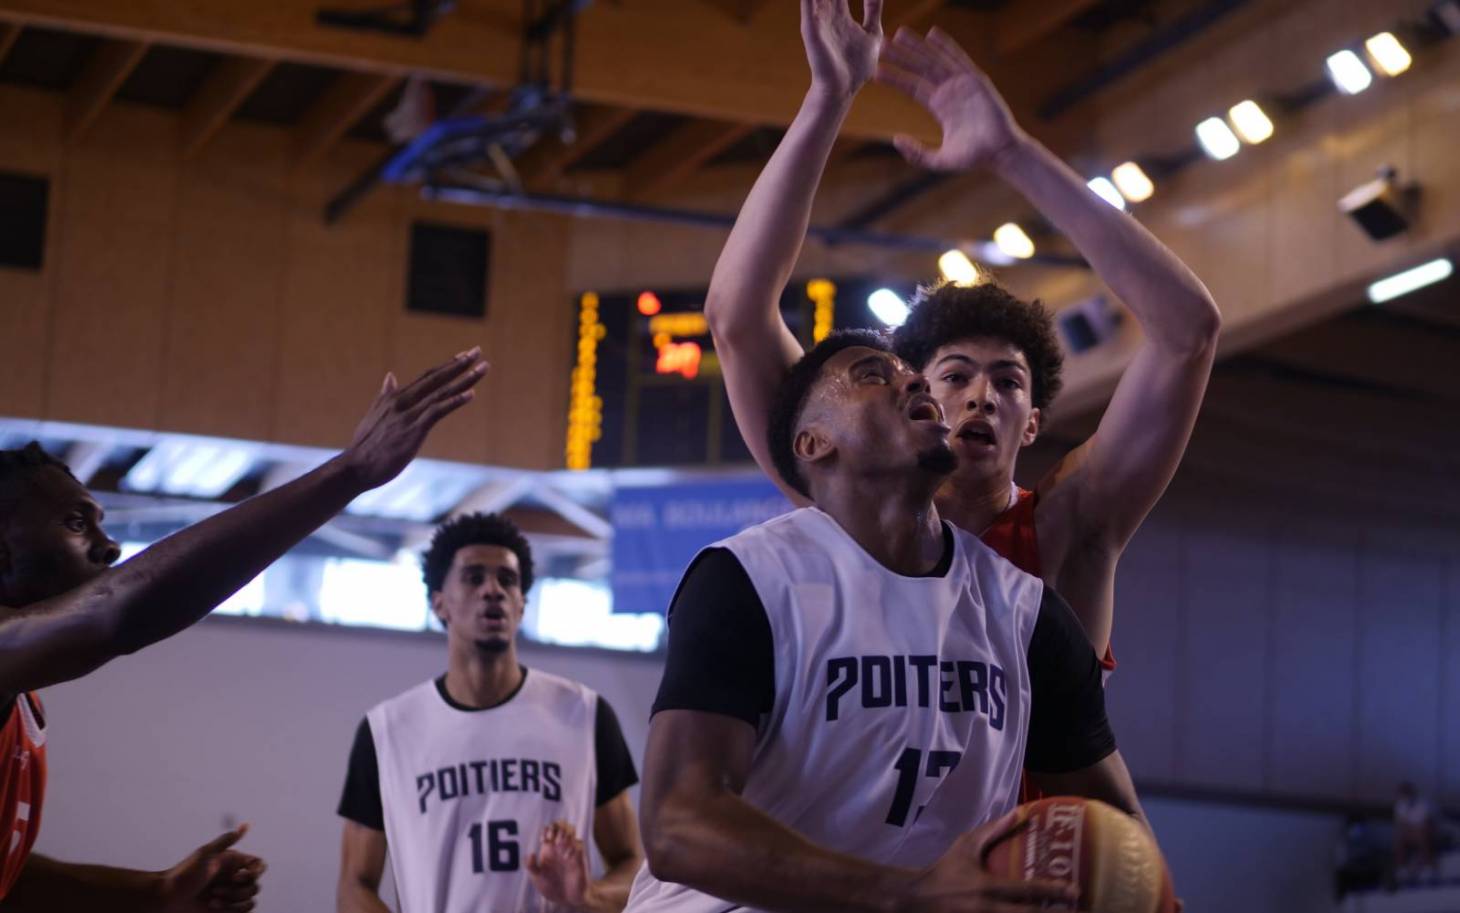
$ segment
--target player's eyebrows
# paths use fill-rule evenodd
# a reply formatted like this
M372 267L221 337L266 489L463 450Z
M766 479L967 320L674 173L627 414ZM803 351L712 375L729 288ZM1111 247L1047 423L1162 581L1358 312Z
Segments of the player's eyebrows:
M514 577L518 576L518 571L505 564L493 564L482 562L471 562L460 566L459 571L463 575L477 572L484 573L505 573Z
M848 374L855 374L864 367L877 366L892 369L891 356L886 353L872 353L858 359L849 366L847 370Z
M1003 370L1013 370L1023 373L1028 373L1028 367L1019 360L1005 358L995 360L988 365L988 370L992 371ZM966 365L971 368L977 369L980 365L975 359L960 353L951 353L942 357L935 363L934 368L938 369L950 362L956 362Z

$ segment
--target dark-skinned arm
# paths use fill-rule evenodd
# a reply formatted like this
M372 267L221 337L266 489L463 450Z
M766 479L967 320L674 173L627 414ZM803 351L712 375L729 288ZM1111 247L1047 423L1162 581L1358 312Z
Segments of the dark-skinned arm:
M0 623L0 694L15 694L78 678L114 658L134 652L189 627L363 493L394 478L413 459L433 425L467 402L486 369L475 348L428 372L411 385L400 389L391 374L359 427L349 448L317 469L284 486L248 500L169 537L69 593L5 614Z
M156 872L69 863L34 854L27 859L21 874L0 907L4 913L94 913L102 910L135 913L246 913L254 909L265 864L256 857L231 849L247 832L246 824L222 835L199 848L169 870Z
M387 854L387 840L385 832L345 819L342 838L341 861L336 904L337 913L390 913L390 909L381 898L379 892Z

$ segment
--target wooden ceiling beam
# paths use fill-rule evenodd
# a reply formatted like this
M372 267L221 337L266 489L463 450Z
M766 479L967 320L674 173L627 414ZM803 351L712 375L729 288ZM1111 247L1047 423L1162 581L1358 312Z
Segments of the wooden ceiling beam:
M22 26L16 23L0 22L0 64L2 64L22 32Z
M949 0L909 0L905 3L894 5L893 9L884 13L884 31L891 37L900 27L922 28ZM707 155L691 154L690 158L701 163L711 160L719 152L743 138L747 132L742 124L727 124L720 133L706 133L706 146L713 151ZM754 2L749 5L756 7L744 13L746 22L762 3Z
M106 41L96 50L67 96L65 118L65 132L68 140L74 142L82 137L109 103L145 55L150 45L137 41Z
M1100 0L1038 0L1038 2L1015 3L1008 7L997 20L995 46L999 55L1014 54L1045 38L1077 16L1095 6Z
M182 118L182 157L185 161L195 156L222 128L233 114L263 81L276 65L272 60L253 58L229 57L218 63L201 86L196 90L186 104Z
M695 121L680 127L649 148L629 165L625 178L625 195L631 199L639 199L656 194L673 187L711 159L751 133L755 128L747 124L726 125L714 122Z
M560 178L567 169L593 152L632 120L637 112L628 108L592 106L579 111L575 118L575 137L571 143L565 144L558 136L546 137L524 155L516 165L524 181L529 187L550 184Z
M573 94L584 102L664 112L728 122L786 126L793 119L808 78L793 4L767 3L753 28L725 28L724 14L704 4L672 0L637 0L633 3L593 3L579 16ZM515 5L495 0L480 10L464 8L444 18L419 40L317 25L318 0L275 0L267 4L238 3L234 0L197 0L187 3L137 3L130 0L2 0L0 20L118 38L402 77L414 73L444 81L501 86L517 83L521 32L503 26L503 12ZM846 122L845 133L870 139L888 139L900 132L935 140L936 124L915 105L887 90L865 92Z
M321 157L388 93L402 81L399 77L384 74L350 72L340 75L305 114L295 129L298 164L306 164Z

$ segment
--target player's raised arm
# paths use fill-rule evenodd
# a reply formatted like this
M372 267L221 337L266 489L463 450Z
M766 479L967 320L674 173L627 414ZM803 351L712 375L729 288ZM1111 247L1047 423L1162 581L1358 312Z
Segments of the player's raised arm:
M1125 373L1095 435L1058 470L1059 477L1080 487L1080 495L1071 499L1080 536L1119 551L1167 487L1185 449L1206 388L1221 323L1219 311L1205 286L1178 258L1135 219L1102 201L1068 166L1020 128L996 88L952 38L935 28L924 38L904 28L885 46L878 78L914 97L933 114L943 128L942 146L934 149L900 136L896 146L914 165L952 172L986 167L1021 193L1070 240L1137 319L1146 338ZM1090 635L1099 645L1108 639L1109 619L1103 618Z
M801 0L801 27L813 81L801 108L743 206L715 268L704 308L724 373L727 390L738 427L756 461L796 505L807 501L779 478L764 444L770 404L785 372L802 356L802 347L780 317L779 300L797 260L808 228L814 198L836 136L858 91L873 76L882 42L882 0L864 0L862 22L853 18L848 0Z
M286 485L250 499L167 538L120 565L96 574L68 591L38 599L13 598L9 589L0 589L0 603L24 606L4 613L0 623L0 694L14 694L77 678L116 657L138 650L189 627L350 503L357 496L394 478L414 457L434 424L469 401L486 368L475 348L435 368L404 388L390 374L347 449L315 470ZM75 507L64 505L62 521L81 546L107 550L114 561L115 545L100 529L100 510L79 484L59 470L50 470L59 483L71 486ZM10 564L11 550L0 550L0 587L20 579Z

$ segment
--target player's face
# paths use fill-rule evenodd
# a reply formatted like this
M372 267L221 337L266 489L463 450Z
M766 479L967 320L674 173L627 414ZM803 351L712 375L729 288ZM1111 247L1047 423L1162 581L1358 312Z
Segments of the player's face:
M815 413L825 417L818 430L829 438L837 450L839 463L860 472L904 472L913 466L944 475L954 466L947 439L948 428L924 378L891 353L863 347L851 347L836 354L825 364L815 396L824 398Z
M95 578L118 559L121 548L102 530L103 510L81 484L59 468L47 467L34 471L0 496L10 502L0 541L0 603L16 608L65 593Z
M951 427L950 443L959 461L958 475L969 473L979 476L995 473L1011 476L1019 449L1033 442L1038 432L1040 415L1032 403L1032 376L1025 354L1009 342L995 338L982 337L962 340L939 348L925 369L931 392L939 402Z
M466 640L485 652L503 652L510 646L522 620L525 604L519 561L515 552L503 546L491 545L467 545L457 550L441 590L433 596L433 607L451 637Z

